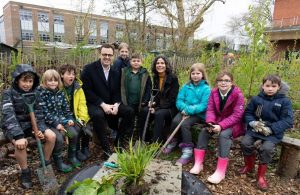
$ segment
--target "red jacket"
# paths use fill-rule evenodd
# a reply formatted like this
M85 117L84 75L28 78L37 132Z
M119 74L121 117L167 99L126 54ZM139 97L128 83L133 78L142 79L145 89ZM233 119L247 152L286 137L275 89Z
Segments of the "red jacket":
M231 128L233 133L233 138L235 138L244 134L245 132L245 128L242 119L243 119L244 109L244 97L240 89L236 86L235 85L233 90L229 95L222 112L220 112L220 98L218 93L218 88L214 88L211 93L209 98L208 105L206 113L206 122L209 123L217 124L221 126L221 130L225 130L226 129Z

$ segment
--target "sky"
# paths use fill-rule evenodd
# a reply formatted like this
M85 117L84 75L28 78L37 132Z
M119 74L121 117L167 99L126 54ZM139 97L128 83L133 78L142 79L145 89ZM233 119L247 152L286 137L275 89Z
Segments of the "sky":
M196 32L195 35L196 38L204 38L210 40L216 37L228 34L229 29L227 29L226 24L232 16L236 16L241 14L247 12L248 7L251 3L252 0L226 0L226 3L217 2L209 9L204 17L204 22ZM14 1L27 3L34 4L56 8L76 10L76 0L14 0ZM100 15L104 14L103 13L103 8L104 0L95 0L95 12ZM9 0L0 0L0 16L3 12L3 8Z

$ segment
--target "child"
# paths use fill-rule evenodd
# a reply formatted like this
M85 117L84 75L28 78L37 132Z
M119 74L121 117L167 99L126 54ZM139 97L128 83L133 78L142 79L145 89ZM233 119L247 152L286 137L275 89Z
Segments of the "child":
M117 71L119 76L121 75L122 69L126 67L130 67L129 49L129 45L126 43L120 43L119 48L118 46L119 55L116 60L115 60L113 65L113 69Z
M46 123L61 133L56 133L57 138L61 144L55 146L53 153L53 158L56 166L59 171L66 172L70 172L72 169L72 167L64 163L63 162L62 154L63 144L63 134L66 134L65 129L70 135L70 142L68 148L68 159L71 163L74 168L81 166L80 162L76 156L76 146L78 138L79 129L74 125L74 118L63 92L61 90L63 85L59 74L56 70L50 69L43 74L42 81L42 86L43 88L41 96L44 103L43 109L44 109Z
M193 154L193 148L192 135L190 130L191 126L195 124L205 120L205 114L207 106L208 99L210 94L210 88L207 82L207 75L205 69L204 64L200 63L196 63L191 66L190 73L190 81L182 87L177 97L176 104L177 109L180 111L175 117L172 122L171 130L175 129L182 119L185 118L185 120L181 126L181 132L182 142L178 145L182 150L182 156L176 161L184 165L185 165L191 162ZM176 137L166 148L163 152L166 154L170 153L176 146L178 141Z
M245 121L247 125L247 131L241 143L241 147L244 155L245 166L239 172L243 174L247 173L253 170L255 166L255 149L254 144L257 140L261 140L262 144L258 150L259 160L259 165L257 175L257 185L262 190L267 190L268 187L265 175L267 170L268 163L270 163L275 152L275 145L281 141L286 129L292 128L293 124L293 114L290 99L286 95L288 88L286 84L282 82L279 76L270 74L264 77L263 79L261 92L256 96L252 98L245 111Z
M50 158L55 142L56 137L54 132L50 130L48 126L45 125L43 110L41 104L41 100L37 88L39 85L39 78L30 65L24 64L16 65L16 69L13 73L13 82L11 87L3 92L2 107L2 128L7 139L9 139L13 144L15 148L15 157L21 169L21 183L22 187L27 189L32 187L31 171L28 167L27 160L27 148L28 142L26 137L33 136L32 131L32 126L27 106L24 101L24 95L31 93L33 97L35 96L34 110L37 124L39 131L37 135L40 139L45 140L44 148L45 156L45 162L48 166L50 162Z
M122 103L131 107L134 111L135 115L138 115L142 108L142 106L148 105L147 104L150 99L151 90L152 86L151 79L148 72L145 68L141 67L142 63L142 56L139 54L133 54L131 58L131 65L130 67L126 67L122 69L121 80L121 93ZM142 137L142 132L139 132L140 137ZM134 122L131 123L134 124ZM139 128L142 129L144 128Z
M90 119L87 108L85 95L81 87L82 83L76 76L76 67L73 65L66 64L59 67L59 72L64 86L63 89L64 94L70 107L73 112L74 116L73 116L76 120L75 124L76 124L78 128L82 128L79 135L80 140L78 140L76 151L77 155L77 158L81 161L87 160L90 156L89 149L89 136L87 133L91 134L91 132L88 128L87 124ZM81 150L80 148L81 145Z
M204 129L200 132L198 139L197 148L194 149L195 162L194 166L189 172L198 175L203 168L203 164L205 153L207 149L208 143L214 133L218 134L218 157L217 166L216 170L213 175L209 176L207 180L211 183L218 184L224 179L229 159L230 148L232 143L232 137L235 138L243 134L244 130L242 119L244 111L244 97L241 91L237 86L233 84L233 76L231 73L223 71L218 74L216 80L216 87L212 91L209 98L206 114L206 123L211 124L212 127Z

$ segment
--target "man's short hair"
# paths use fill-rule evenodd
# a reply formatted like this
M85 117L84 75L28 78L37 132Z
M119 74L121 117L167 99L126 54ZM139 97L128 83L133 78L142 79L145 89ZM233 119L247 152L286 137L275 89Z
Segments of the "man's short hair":
M98 49L99 53L101 53L102 49L105 48L111 48L113 51L113 55L114 53L114 47L110 44L104 44L99 48Z

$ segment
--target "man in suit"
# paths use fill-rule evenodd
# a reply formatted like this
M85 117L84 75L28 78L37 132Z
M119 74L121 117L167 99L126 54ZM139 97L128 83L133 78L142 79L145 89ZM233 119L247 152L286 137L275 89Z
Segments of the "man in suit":
M120 88L120 79L118 73L114 70L111 67L114 55L114 47L108 44L103 44L98 50L100 55L100 59L85 66L81 74L81 79L83 83L83 89L86 97L89 114L93 122L93 127L101 144L101 146L104 151L104 158L108 158L111 152L107 135L105 129L106 121L109 126L115 126L118 122L118 117L122 118L119 130L115 141L115 145L124 146L127 136L130 136L132 128L131 120L132 121L134 112L130 107L126 106L121 103Z

